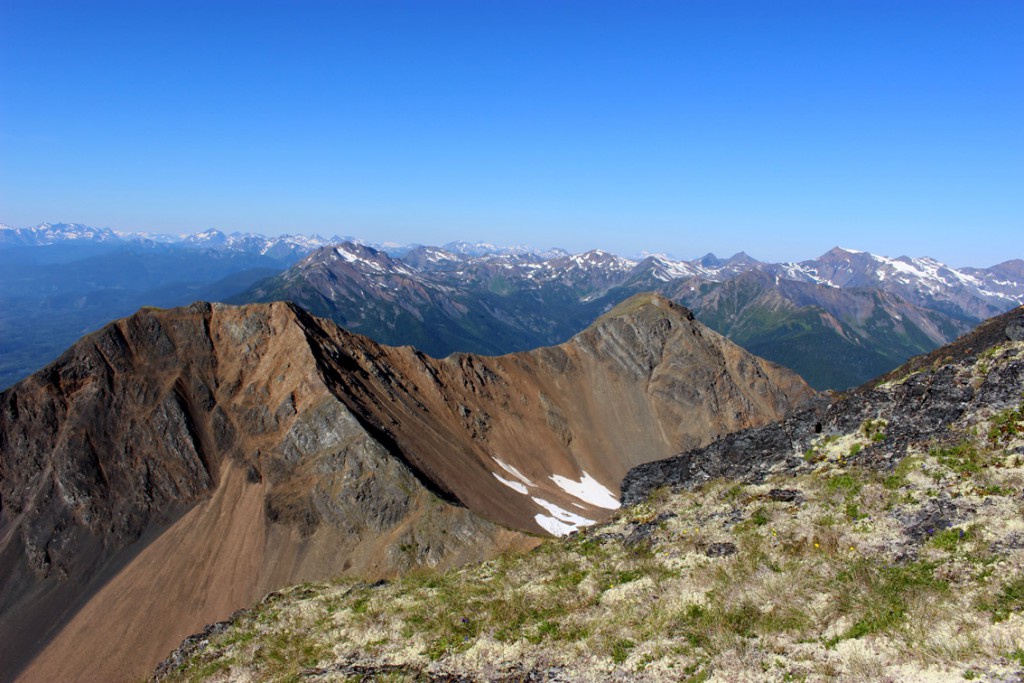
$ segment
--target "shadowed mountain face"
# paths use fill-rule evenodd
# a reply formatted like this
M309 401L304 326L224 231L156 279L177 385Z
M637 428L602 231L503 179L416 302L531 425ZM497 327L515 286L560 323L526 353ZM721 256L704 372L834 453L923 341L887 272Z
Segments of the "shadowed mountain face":
M688 311L657 296L643 295L628 300L564 345L494 358L458 354L438 361L409 347L387 348L284 303L235 307L203 304L167 311L142 311L81 340L55 363L0 395L0 651L5 677L45 680L132 678L148 670L186 635L286 583L347 573L368 577L390 576L413 567L457 564L536 542L521 532L561 534L603 519L617 506L618 482L630 467L707 443L721 434L775 420L813 393L797 376L749 354L694 321Z

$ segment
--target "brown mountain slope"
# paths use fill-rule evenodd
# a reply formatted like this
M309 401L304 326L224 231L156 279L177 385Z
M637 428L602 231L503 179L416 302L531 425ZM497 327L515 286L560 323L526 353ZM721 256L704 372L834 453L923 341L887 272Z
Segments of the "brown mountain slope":
M635 297L563 346L496 358L457 355L438 361L407 348L385 348L285 303L235 307L200 304L170 311L143 311L83 339L51 366L0 396L0 654L4 677L28 680L125 680L148 670L185 635L285 583L345 573L385 577L418 565L448 565L490 555L505 547L532 544L530 537L504 529L562 532L606 517L627 468L707 442L723 432L776 419L811 392L797 377L739 350L664 298Z

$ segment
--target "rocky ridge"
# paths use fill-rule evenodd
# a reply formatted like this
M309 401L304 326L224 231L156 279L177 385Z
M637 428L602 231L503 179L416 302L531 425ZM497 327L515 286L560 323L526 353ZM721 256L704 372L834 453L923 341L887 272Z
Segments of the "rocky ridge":
M718 477L757 481L778 466L797 472L805 460L813 462L833 438L855 432L861 425L878 423L885 438L862 444L851 462L888 466L905 456L909 447L940 434L947 425L961 422L968 416L993 408L1004 408L1019 401L1024 383L1024 364L1004 356L1020 338L1019 330L1024 321L1024 309L1017 309L986 322L970 334L928 355L913 359L904 366L860 388L834 398L818 397L813 404L772 425L731 433L710 446L683 453L672 458L641 465L630 471L622 482L623 504L635 504L661 486L694 486Z

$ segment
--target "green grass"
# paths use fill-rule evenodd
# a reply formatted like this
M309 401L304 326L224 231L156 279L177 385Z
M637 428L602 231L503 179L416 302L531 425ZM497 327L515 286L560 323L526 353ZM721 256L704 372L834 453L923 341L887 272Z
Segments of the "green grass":
M830 647L842 640L858 638L877 633L891 633L904 625L909 610L908 597L943 594L948 591L948 583L934 577L935 563L919 561L905 565L884 566L872 559L856 558L836 578L838 585L847 590L840 592L840 611L854 619L854 623L844 633L829 640L826 645Z
M965 440L955 445L942 447L934 447L928 452L944 467L963 477L968 477L980 473L983 466L987 464L987 459L972 442Z
M609 649L612 661L617 664L621 664L625 662L632 650L636 647L636 643L630 639L620 638L612 642Z
M886 437L885 430L889 423L883 418L865 420L861 427L861 433L867 438L873 442L878 442L883 441Z
M846 503L844 511L848 519L852 521L856 521L867 518L869 515L861 511L860 504L851 501Z
M1024 610L1024 575L1011 580L1003 585L997 595L992 600L983 600L980 605L983 610L990 612L994 622L1005 621L1013 613Z
M574 562L568 561L559 566L554 577L549 579L549 583L553 588L561 590L578 587L589 574L588 570L582 568Z
M884 477L882 482L884 488L893 491L898 490L909 483L909 476L911 472L921 469L921 457L912 455L901 459L891 474Z
M987 436L989 441L993 445L1004 444L1017 437L1024 435L1024 404L1020 404L1016 408L1006 409L993 416L992 423Z
M974 534L969 530L954 527L937 531L931 538L929 542L934 547L950 552L957 550L973 540Z
M705 605L691 604L675 617L671 634L684 639L691 646L709 653L717 653L736 640L790 631L801 633L810 626L811 618L801 607L790 605L781 605L767 608L750 600L742 600L737 603L730 603L725 599L726 593L713 595L712 603Z
M833 476L828 479L825 484L826 490L832 493L841 493L848 498L859 494L864 484L863 480L855 473L851 471L847 471Z
M751 521L757 526L763 526L770 521L770 516L767 510L763 507L759 507L751 514Z

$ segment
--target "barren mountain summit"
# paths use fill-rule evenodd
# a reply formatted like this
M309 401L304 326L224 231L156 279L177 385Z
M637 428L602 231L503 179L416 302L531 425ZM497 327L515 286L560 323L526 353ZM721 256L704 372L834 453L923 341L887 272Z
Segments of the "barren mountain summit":
M238 307L204 304L166 311L144 310L84 338L53 364L0 395L0 567L0 645L5 677L33 680L126 680L147 671L184 636L286 583L347 573L368 578L392 576L417 566L447 566L536 542L528 534L561 534L603 520L618 506L618 483L629 467L707 443L722 433L775 420L812 393L796 375L748 354L693 320L686 310L657 296L637 295L563 345L493 358L462 354L436 360L409 347L387 348L284 303Z

